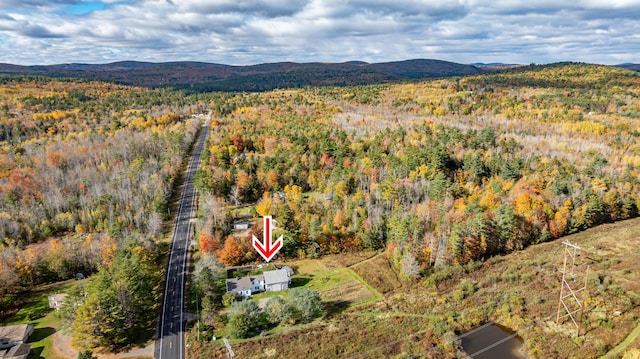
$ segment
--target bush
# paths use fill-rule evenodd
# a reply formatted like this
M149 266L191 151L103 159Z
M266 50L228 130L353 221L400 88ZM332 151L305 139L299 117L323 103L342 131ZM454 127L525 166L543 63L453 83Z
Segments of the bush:
M232 337L237 338L246 338L250 336L255 329L259 326L260 310L256 303L252 300L245 300L232 303L228 315L230 319L228 324L229 326L229 331Z
M235 302L241 300L241 296L234 292L226 292L222 297L222 302L225 307L229 307L230 306Z
M287 300L288 304L295 309L295 317L298 321L305 322L311 321L312 319L321 315L323 310L321 299L318 292L307 288L295 288L290 291Z
M270 323L275 324L279 324L290 325L295 324L295 320L296 314L295 308L282 298L278 296L270 299L266 304L265 308L265 312Z
M97 357L93 356L93 352L90 350L86 350L82 352L79 352L77 358L80 359L97 359L95 358Z

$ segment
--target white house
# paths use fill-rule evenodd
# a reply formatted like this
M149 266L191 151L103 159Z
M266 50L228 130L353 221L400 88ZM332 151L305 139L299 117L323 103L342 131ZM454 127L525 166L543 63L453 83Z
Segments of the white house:
M289 285L291 281L287 270L283 269L277 269L279 270L267 271L263 272L264 278L264 285L266 291L278 291L287 290Z
M293 271L289 266L285 266L280 269L269 271L265 271L261 276L249 276L227 279L226 282L227 292L234 292L246 298L257 292L266 291L278 291L287 290L291 281L290 276L293 275Z
M235 292L240 295L244 297L250 297L254 293L265 290L265 284L263 276L246 276L244 277L235 278L227 279L226 282L227 292Z

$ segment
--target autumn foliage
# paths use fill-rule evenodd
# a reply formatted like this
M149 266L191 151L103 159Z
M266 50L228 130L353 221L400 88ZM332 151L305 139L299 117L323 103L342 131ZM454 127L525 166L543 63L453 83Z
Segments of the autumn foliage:
M617 68L572 64L533 68L496 74L409 84L275 91L263 94L241 94L227 99L219 126L211 127L210 151L198 176L199 188L234 204L253 204L257 216L274 215L278 220L289 255L304 256L366 248L377 249L393 243L393 258L399 267L404 258L416 258L422 267L445 264L461 264L573 233L601 223L637 216L640 198L638 149L638 74Z

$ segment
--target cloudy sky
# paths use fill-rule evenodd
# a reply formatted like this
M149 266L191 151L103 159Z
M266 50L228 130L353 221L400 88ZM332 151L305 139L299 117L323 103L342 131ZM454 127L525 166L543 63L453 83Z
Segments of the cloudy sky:
M378 0L374 1L352 0L106 0L94 1L72 0L0 0L0 62L28 65L77 62L100 63L124 60L157 61L190 60L240 65L282 61L308 62L312 61L337 62L356 60L378 62L420 58L430 58L461 62L547 63L566 60L608 64L640 61L640 0L525 0Z

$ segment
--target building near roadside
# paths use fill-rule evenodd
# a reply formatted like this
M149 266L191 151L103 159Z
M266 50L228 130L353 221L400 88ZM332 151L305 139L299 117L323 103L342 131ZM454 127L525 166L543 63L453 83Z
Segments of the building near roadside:
M280 269L269 271L265 271L262 275L256 276L247 276L227 279L226 284L227 292L234 292L246 298L249 297L255 293L263 291L278 291L287 290L291 281L290 277L293 273L293 270L289 267L284 267Z
M0 327L0 349L8 349L25 343L34 330L33 326L29 324L22 324L16 325L6 326Z
M234 292L244 297L250 297L254 293L264 291L264 280L263 276L245 276L241 277L228 279L226 281L227 292Z

